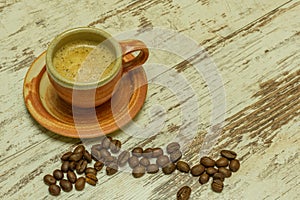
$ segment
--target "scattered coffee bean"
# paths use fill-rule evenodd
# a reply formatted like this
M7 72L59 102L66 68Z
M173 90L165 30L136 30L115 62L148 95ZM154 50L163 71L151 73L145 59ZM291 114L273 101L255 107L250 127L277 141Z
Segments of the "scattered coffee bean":
M88 164L86 160L80 160L77 165L76 167L76 171L78 174L82 174L85 170L87 166L87 164Z
M92 157L90 153L86 150L83 152L83 156L85 160L87 160L88 163L91 163L92 161Z
M61 189L58 185L54 184L53 184L49 186L48 190L50 194L54 196L58 196L60 193Z
M70 192L71 191L73 187L71 182L65 179L61 179L63 180L60 180L60 186L62 190L66 192Z
M163 173L167 175L173 173L175 171L176 167L176 165L174 163L170 162L169 163L165 165L162 169Z
M118 140L112 140L111 144L110 145L110 149L112 153L118 153L120 151L121 147L121 142Z
M170 163L169 157L165 155L162 155L158 157L156 161L156 164L161 167L163 167L167 165L169 163Z
M102 142L102 148L107 149L109 149L111 143L111 139L107 137L108 138L105 138Z
M211 185L212 190L218 193L222 192L224 185L222 181L218 179L215 180L214 179Z
M173 143L168 144L166 148L167 149L167 153L171 154L172 153L180 149L180 144L176 142L171 142Z
M132 155L137 157L141 157L143 153L143 149L141 147L137 147L132 150Z
M129 151L123 151L118 157L118 158L117 162L120 167L121 167L125 166L130 156L130 155Z
M182 171L180 172L188 173L190 170L190 166L188 165L189 164L183 161L178 161L176 165L177 170Z
M191 188L189 186L185 186L181 188L177 193L177 200L188 200L190 197L191 192Z
M148 148L144 150L142 155L144 156L142 157L151 158L153 154L153 149L152 148Z
M137 167L133 168L132 173L133 177L138 178L142 177L145 173L145 167L143 166L135 166Z
M199 178L199 182L200 184L204 184L208 182L210 177L207 173L202 173L204 174L201 174Z
M76 161L76 162L80 160L81 158L82 160L83 153L81 152L79 153L73 153L69 158L70 161Z
M64 161L61 166L61 171L66 173L69 169L69 163L71 162L67 161Z
M74 149L73 153L82 153L82 155L85 150L85 147L83 145L79 145Z
M91 173L95 175L97 175L97 170L96 169L91 167L87 167L85 170L85 174Z
M214 167L215 165L215 161L209 157L205 156L206 157L202 157L200 160L200 162L203 166L208 167Z
M148 167L146 166L150 165L150 163L149 159L144 157L145 158L143 158L139 161L140 165L145 166L143 167Z
M134 156L133 156L129 158L128 161L129 165L132 169L139 165L139 161L138 157Z
M93 145L91 148L91 150L96 150L100 151L102 148L102 144L95 144L97 145Z
M93 174L86 174L86 182L91 185L94 186L95 186L98 181L97 177Z
M43 179L45 184L48 185L56 184L56 180L52 175L48 174L46 175L45 175Z
M110 163L106 168L106 174L110 176L116 173L117 173L118 169L118 165L115 163Z
M79 191L82 191L84 189L86 180L84 177L80 177L80 179L79 177L75 183L75 189Z
M224 167L220 167L218 170L218 172L223 174L226 178L230 177L232 174L232 172L228 169Z
M153 148L152 151L152 157L155 158L159 157L159 156L163 155L163 149L161 148L156 147L158 148Z
M235 159L233 160L231 160L229 166L230 170L233 172L234 172L238 171L240 167L240 163L239 160Z
M193 176L199 176L205 171L205 167L203 165L199 164L198 164L194 166L193 166L190 171Z
M216 168L212 167L208 167L207 169L206 167L206 172L209 176L213 176L214 174L218 172L218 170Z
M213 176L213 180L221 180L223 182L225 178L224 174L219 172L215 173Z
M179 150L175 151L170 154L170 160L174 163L175 163L181 159L182 155L181 151Z
M226 150L222 150L221 153L222 156L226 158L232 160L230 159L235 159L237 155L234 151Z
M57 180L61 180L64 176L63 172L61 170L57 169L53 171L53 177Z
M224 167L228 166L229 162L227 158L222 157L220 158L217 160L216 159L215 165L218 167Z
M98 171L100 171L103 167L104 165L105 164L99 161L96 161L94 165L94 168Z
M61 158L62 161L67 161L69 158L73 153L72 152L68 152L64 154L63 154Z
M78 162L72 161L69 163L69 170L74 171L76 169L77 163Z
M148 172L146 173L152 174L157 173L159 170L159 166L156 164L152 164L148 165L146 171Z
M75 183L77 179L77 178L76 174L72 171L68 171L67 173L67 177L68 179L71 183Z

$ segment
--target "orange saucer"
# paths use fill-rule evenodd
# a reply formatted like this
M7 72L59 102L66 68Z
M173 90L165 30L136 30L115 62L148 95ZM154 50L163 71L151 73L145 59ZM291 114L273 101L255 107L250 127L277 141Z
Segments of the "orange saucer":
M45 51L31 65L27 73L24 81L23 92L25 104L32 117L41 125L51 131L64 136L76 138L91 138L114 132L131 121L137 114L144 104L148 87L146 75L144 69L140 67L130 71L122 77L119 86L110 100L103 104L95 108L90 109L74 108L59 98L49 81L46 71L45 64Z

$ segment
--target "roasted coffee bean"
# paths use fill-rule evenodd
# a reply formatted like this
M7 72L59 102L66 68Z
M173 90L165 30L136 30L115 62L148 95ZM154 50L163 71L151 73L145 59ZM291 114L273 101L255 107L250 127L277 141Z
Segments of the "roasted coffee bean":
M69 163L71 162L67 161L64 161L61 166L61 171L66 173L69 169Z
M79 145L74 149L73 153L83 153L85 151L85 147L83 145Z
M227 158L222 157L220 158L217 160L216 159L215 165L218 167L224 167L228 166L229 162Z
M77 163L78 162L72 161L69 163L69 170L74 171L76 169Z
M204 184L208 182L210 177L207 173L202 173L204 174L201 174L199 178L199 182L200 184Z
M175 151L170 154L170 158L171 162L175 163L181 159L182 155L182 154L180 150L176 150L178 151Z
M162 155L158 157L156 161L156 164L161 167L163 167L167 165L169 163L170 163L169 157L165 155Z
M213 191L218 193L222 192L224 185L222 181L218 179L215 180L214 179L211 185L211 187Z
M159 157L160 156L164 154L162 153L164 153L162 148L160 148L156 147L158 148L153 148L152 151L152 157L155 158Z
M86 160L80 160L77 165L76 167L76 171L78 174L82 174L85 170L87 166L87 164L88 164Z
M76 162L80 160L81 158L82 160L83 153L81 152L79 153L73 153L69 158L70 161L76 161Z
M165 165L162 169L163 173L167 175L173 173L175 171L176 167L176 165L174 163L170 162L169 163Z
M178 150L180 150L180 144L176 142L171 142L173 143L168 144L166 148L167 149L167 153L171 154L172 153Z
M103 168L104 164L104 163L100 161L96 161L94 165L95 170L99 171Z
M101 159L101 155L100 150L94 149L92 149L91 152L92 158L96 161L100 161Z
M115 163L110 163L106 168L106 174L109 175L109 176L114 174L117 173L118 169L118 165Z
M209 176L213 176L214 174L218 172L218 170L216 168L212 167L208 167L207 169L206 167L206 172Z
M57 185L53 184L49 186L48 190L50 194L54 196L58 196L60 194L61 188Z
M199 164L198 164L194 166L193 166L190 171L193 176L199 176L205 171L205 167L203 165Z
M129 151L123 151L118 157L118 158L117 162L120 167L121 167L125 166L130 156L130 155Z
M213 175L213 180L219 180L224 181L225 177L223 173L218 172Z
M110 149L112 153L118 153L120 151L121 147L121 142L118 140L112 140L111 144L110 145Z
M128 161L129 165L132 169L139 165L139 159L135 156L133 156L129 158Z
M62 161L67 161L69 158L73 153L72 152L68 152L64 154L63 154L61 158Z
M109 149L111 144L111 138L107 138L109 137L105 138L102 142L102 148L107 149Z
M142 155L144 156L142 157L151 158L153 154L153 149L152 148L148 148L144 150Z
M106 149L102 149L100 150L101 158L105 158L104 159L109 156L111 156L111 153Z
M215 165L215 161L209 157L205 156L206 157L202 157L200 160L200 164L201 164L206 167L214 167Z
M148 172L146 173L152 174L157 173L159 170L159 166L156 164L152 164L148 165L146 171Z
M88 163L91 163L92 161L92 157L90 153L86 150L83 152L83 156L85 160L87 160Z
M141 147L137 147L132 150L132 155L137 157L141 157L143 153L143 149Z
M233 160L231 160L229 166L230 170L233 172L234 172L238 171L240 167L240 163L239 160L235 159Z
M89 174L91 173L87 174L86 175L86 182L91 185L95 186L98 181L97 177L93 174Z
M176 165L177 170L182 171L180 172L188 173L190 170L190 166L188 165L189 164L183 161L178 161Z
M53 171L53 177L57 180L61 180L64 176L63 172L61 170L57 169Z
M232 174L232 172L228 169L224 167L220 167L218 170L218 172L223 174L226 178L230 177Z
M75 183L75 189L79 191L82 191L84 189L86 180L84 177L80 177L80 179L79 177Z
M139 161L140 165L145 166L143 167L148 167L146 166L150 165L150 163L149 159L144 157L145 158L143 158Z
M137 167L133 168L132 173L133 177L138 178L142 177L145 173L145 167L143 166L135 166Z
M72 171L68 171L67 173L67 177L68 179L71 183L75 183L77 179L77 178L76 174Z
M63 180L60 180L60 186L62 190L66 192L70 192L71 191L73 187L71 182L65 179L61 179Z
M191 192L191 188L189 186L185 186L181 188L177 193L177 200L188 200L190 197Z
M230 160L235 159L237 155L234 151L227 150L223 150L220 152L222 156Z
M48 185L56 184L56 180L52 175L48 174L46 175L45 175L43 179L45 184Z
M91 173L95 175L97 175L97 170L96 169L91 167L87 167L85 170L85 174Z

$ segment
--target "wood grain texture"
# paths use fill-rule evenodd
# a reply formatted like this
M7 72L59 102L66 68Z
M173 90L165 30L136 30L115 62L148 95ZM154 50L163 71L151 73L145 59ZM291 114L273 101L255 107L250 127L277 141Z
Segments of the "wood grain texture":
M45 50L50 40L57 34L68 28L87 25L105 29L112 34L116 34L138 28L141 35L156 27L172 28L185 35L192 38L208 52L209 58L204 56L202 51L197 52L186 61L179 57L159 50L150 52L149 62L164 64L168 69L163 73L159 73L153 69L146 69L149 80L149 88L146 102L142 110L134 121L147 131L152 121L163 119L163 125L154 128L157 132L148 136L133 128L133 123L124 130L117 131L111 135L122 141L124 150L139 145L146 147L155 146L164 146L177 136L183 123L181 111L185 105L189 105L189 96L180 102L174 91L155 83L168 79L174 70L185 77L198 100L199 110L191 108L190 112L198 112L201 117L194 139L187 144L183 159L192 164L198 163L200 148L211 126L211 114L213 105L206 78L196 71L192 64L206 64L212 58L224 83L226 108L225 120L221 128L213 130L219 134L215 146L207 146L201 150L216 158L219 149L226 148L235 150L241 160L241 169L225 182L225 190L220 194L212 193L209 184L201 186L196 179L177 172L167 177L160 173L155 175L146 175L140 179L134 179L127 170L108 178L103 171L99 175L100 183L95 187L88 187L82 192L62 193L58 199L84 198L89 199L175 199L175 194L180 187L187 184L192 187L192 199L208 198L213 199L297 199L299 195L299 154L300 150L299 121L299 108L300 22L300 1L287 0L273 1L269 0L259 1L203 1L141 1L136 1L103 1L99 2L81 1L56 1L46 2L22 1L0 2L0 78L1 82L0 93L1 112L0 117L0 190L1 198L10 199L52 199L42 181L43 176L60 167L59 156L81 142L77 139L65 138L49 132L36 123L27 112L22 97L23 79L30 64L39 54ZM188 89L179 82L173 82L176 88L183 90ZM95 140L87 140L86 144L91 145Z

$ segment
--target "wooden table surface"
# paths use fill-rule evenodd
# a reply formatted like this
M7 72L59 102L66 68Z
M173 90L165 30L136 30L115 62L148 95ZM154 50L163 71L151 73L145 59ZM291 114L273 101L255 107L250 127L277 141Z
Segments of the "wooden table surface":
M178 188L188 184L192 189L191 199L299 199L300 174L299 169L300 136L299 132L300 122L300 0L188 0L184 1L176 0L76 1L59 1L9 0L0 2L0 128L0 199L54 199L48 192L47 186L43 182L43 176L60 167L60 155L83 141L87 146L97 142L99 138L89 141L62 137L40 126L31 116L25 106L22 93L24 77L31 64L47 47L50 41L58 34L67 29L82 26L90 26L103 29L120 39L131 38L143 39L150 49L150 56L145 68L149 82L147 98L143 108L134 121L124 128L110 135L123 142L123 149L131 149L135 146L151 147L158 146L163 147L171 141L178 140L183 144L184 154L182 159L194 164L198 163L200 155L209 155L216 158L221 149L231 149L237 152L241 163L241 169L226 180L223 192L219 194L212 191L209 184L201 186L196 178L177 172L167 176L160 173L153 175L146 175L139 179L134 179L128 170L123 170L108 178L103 170L98 174L99 182L96 187L87 185L84 191L62 192L58 199L175 199Z

